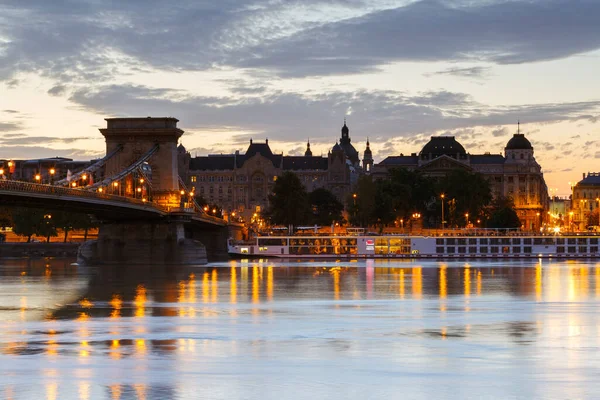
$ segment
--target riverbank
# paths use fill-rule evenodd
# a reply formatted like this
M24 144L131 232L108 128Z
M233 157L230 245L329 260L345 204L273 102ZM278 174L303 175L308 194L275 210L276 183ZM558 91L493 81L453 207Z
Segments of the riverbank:
M64 256L72 257L77 256L78 249L81 243L61 243L52 242L48 243L0 243L0 257L66 257Z

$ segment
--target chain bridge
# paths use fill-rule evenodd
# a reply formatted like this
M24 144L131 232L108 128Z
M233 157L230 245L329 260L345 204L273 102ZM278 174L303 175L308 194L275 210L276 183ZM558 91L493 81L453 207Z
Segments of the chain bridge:
M13 206L66 210L94 215L100 223L98 240L84 243L79 250L80 261L91 263L115 263L148 264L160 263L189 264L205 263L208 256L226 255L226 242L231 230L241 229L221 219L208 214L195 202L193 191L189 191L179 176L177 157L177 143L183 132L177 125L177 118L112 118L106 119L107 127L100 130L106 140L106 155L89 166L63 179L45 184L11 180L9 174L7 179L0 180L0 203Z

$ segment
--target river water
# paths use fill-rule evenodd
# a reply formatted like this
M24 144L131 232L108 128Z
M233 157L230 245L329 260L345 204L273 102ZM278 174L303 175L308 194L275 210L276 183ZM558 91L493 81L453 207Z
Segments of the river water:
M363 399L395 398L416 399L573 399L596 398L600 393L600 264L588 261L519 261L433 262L376 261L303 263L276 261L237 261L193 267L139 267L125 265L95 268L72 265L73 259L5 260L0 260L0 399Z

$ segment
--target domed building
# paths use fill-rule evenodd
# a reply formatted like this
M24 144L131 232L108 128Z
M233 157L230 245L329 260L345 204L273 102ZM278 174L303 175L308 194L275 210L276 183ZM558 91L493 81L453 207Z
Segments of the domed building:
M452 136L431 137L430 141L423 147L420 153L414 153L410 155L390 156L375 166L373 172L375 178L386 176L391 168L404 168L421 171L427 175L441 178L454 169L462 169L472 172L477 172L486 176L491 185L494 196L511 197L514 201L516 210L524 229L533 230L539 230L549 207L548 191L540 165L535 160L533 147L527 138L520 131L520 125L518 130L507 143L504 150L504 155L487 153L481 154L469 154L461 144Z

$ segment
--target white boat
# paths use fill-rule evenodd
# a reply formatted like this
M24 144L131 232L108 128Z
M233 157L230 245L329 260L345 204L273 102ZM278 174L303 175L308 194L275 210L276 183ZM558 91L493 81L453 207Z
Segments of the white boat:
M580 257L591 258L600 257L599 246L599 236L588 235L576 236L466 236L416 236L394 235L372 236L364 235L342 235L320 236L261 236L248 241L228 241L228 250L230 255L240 257L308 258L312 259L321 258L505 258L554 257Z

